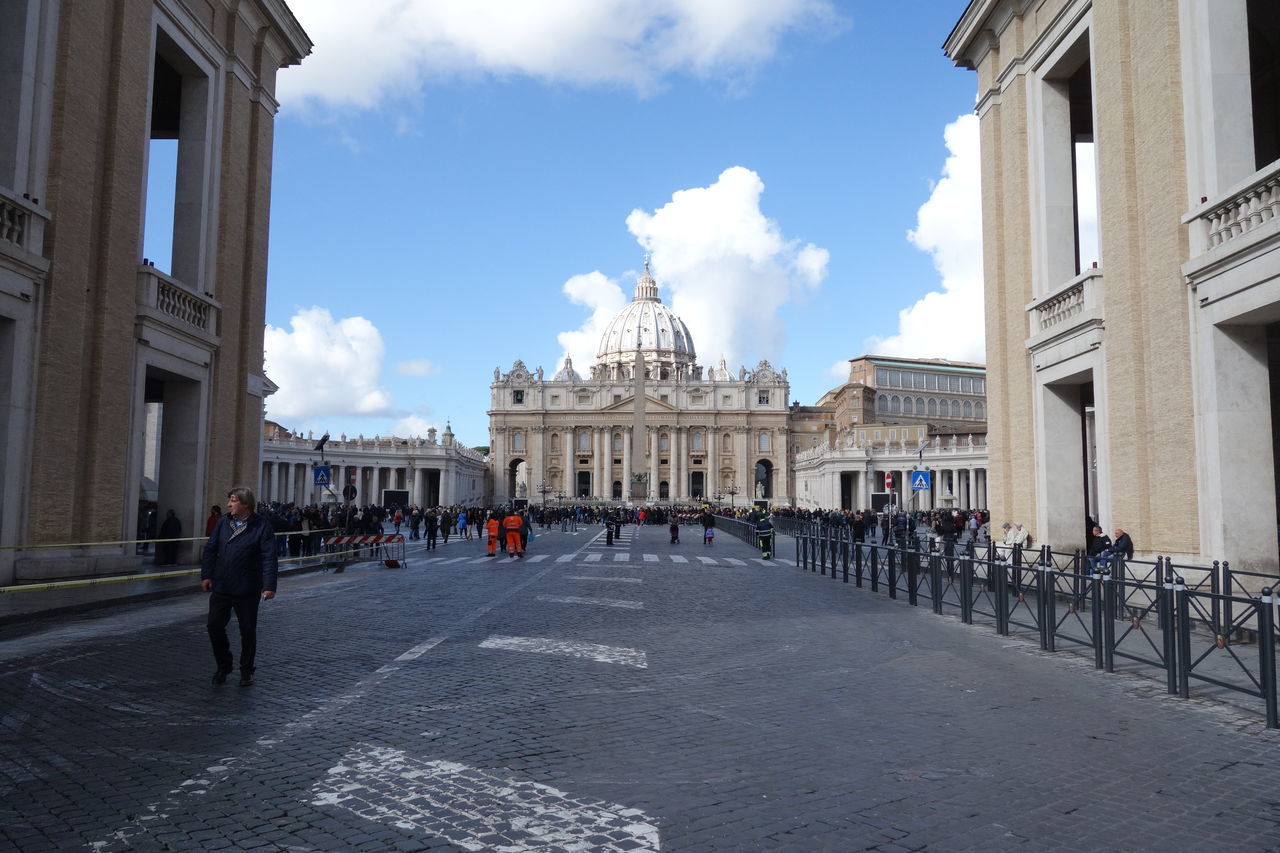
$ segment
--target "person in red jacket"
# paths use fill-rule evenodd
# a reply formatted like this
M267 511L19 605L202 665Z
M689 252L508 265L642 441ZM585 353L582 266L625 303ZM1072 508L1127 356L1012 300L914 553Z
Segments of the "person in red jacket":
M524 553L521 534L525 521L513 508L501 523L506 536L506 548L511 557L523 557Z

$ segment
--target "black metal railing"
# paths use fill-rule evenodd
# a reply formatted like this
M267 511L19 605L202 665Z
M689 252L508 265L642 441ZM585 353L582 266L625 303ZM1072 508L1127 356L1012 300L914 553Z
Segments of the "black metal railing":
M850 527L778 518L775 528L795 537L795 563L800 569L863 586L918 607L926 601L936 614L958 614L965 624L989 623L998 634L1033 636L1045 652L1072 649L1092 656L1096 668L1111 672L1125 666L1160 671L1169 693L1189 699L1193 683L1206 696L1223 690L1261 700L1268 728L1280 728L1277 696L1276 653L1279 640L1273 592L1280 578L1232 570L1226 562L1214 562L1211 568L1175 565L1167 556L1153 562L1091 558L1079 552L1056 552L1046 545L1032 550L989 542L986 547L907 536L905 548L891 536L889 542L855 541Z

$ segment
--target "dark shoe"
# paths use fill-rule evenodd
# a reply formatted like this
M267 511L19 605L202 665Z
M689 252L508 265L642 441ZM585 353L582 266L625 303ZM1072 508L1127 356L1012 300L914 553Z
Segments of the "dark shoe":
M242 672L239 684L240 687L246 687L251 686L254 682L253 674L249 672Z
M212 676L212 684L217 685L225 683L231 671L230 669L226 669L218 668Z

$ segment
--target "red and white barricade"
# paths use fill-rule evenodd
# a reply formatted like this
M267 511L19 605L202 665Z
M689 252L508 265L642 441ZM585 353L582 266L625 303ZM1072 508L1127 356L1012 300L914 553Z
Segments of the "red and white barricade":
M332 554L344 554L359 555L362 551L369 550L374 559L381 559L389 568L398 568L406 564L405 551L405 538L403 534L370 534L366 535L341 535L324 538L325 549Z

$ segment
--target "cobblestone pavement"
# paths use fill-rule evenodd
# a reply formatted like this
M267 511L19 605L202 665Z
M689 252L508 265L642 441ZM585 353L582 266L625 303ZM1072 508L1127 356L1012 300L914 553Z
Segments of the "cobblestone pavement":
M786 560L766 562L727 535L708 548L692 537L670 546L665 528L626 529L621 543L606 549L598 527L540 533L524 560L488 559L476 540L410 553L406 569L367 564L343 572L284 578L277 599L261 607L258 683L213 686L202 595L125 605L0 634L0 850L508 851L1195 850L1280 850L1280 737L1230 706L1168 698L1151 681L1097 673L1085 663L798 570Z

